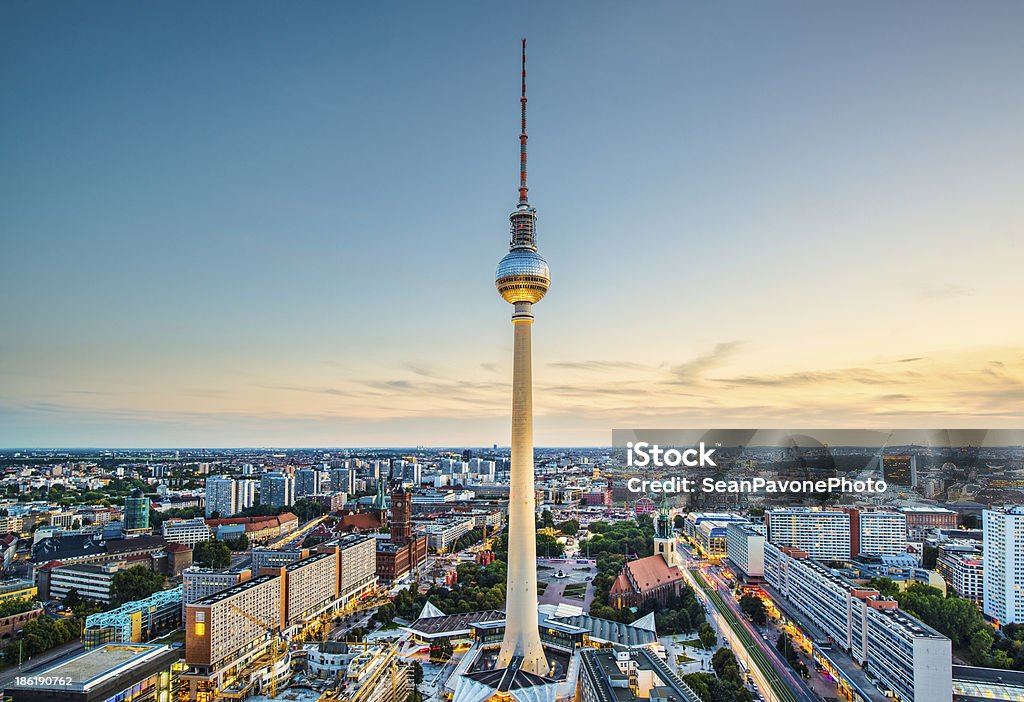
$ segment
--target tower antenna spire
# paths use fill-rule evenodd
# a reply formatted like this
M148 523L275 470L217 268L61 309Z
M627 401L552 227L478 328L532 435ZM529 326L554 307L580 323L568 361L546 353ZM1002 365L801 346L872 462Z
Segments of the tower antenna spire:
M522 72L521 99L520 170L519 206L528 206L527 167L527 141L526 110L527 106L526 83L526 39L522 37Z

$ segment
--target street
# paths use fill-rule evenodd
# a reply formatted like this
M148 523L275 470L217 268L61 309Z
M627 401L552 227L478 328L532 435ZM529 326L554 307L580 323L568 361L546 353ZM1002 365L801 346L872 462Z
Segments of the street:
M811 691L804 682L772 646L765 641L736 603L728 586L719 575L697 560L686 546L680 544L676 547L684 560L684 572L696 591L707 595L705 602L711 604L711 612L720 633L724 634L729 641L735 655L747 666L761 693L768 702L820 702L820 698ZM713 582L713 586L704 581L700 571L706 572Z

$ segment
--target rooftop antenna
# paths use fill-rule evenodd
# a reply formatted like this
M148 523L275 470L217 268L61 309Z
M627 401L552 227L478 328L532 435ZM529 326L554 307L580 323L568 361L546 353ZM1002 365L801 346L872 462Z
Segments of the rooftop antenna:
M527 101L526 90L526 39L522 37L522 72L521 95L521 125L520 142L521 146L519 200L519 207L528 207L527 166L527 137L526 114Z

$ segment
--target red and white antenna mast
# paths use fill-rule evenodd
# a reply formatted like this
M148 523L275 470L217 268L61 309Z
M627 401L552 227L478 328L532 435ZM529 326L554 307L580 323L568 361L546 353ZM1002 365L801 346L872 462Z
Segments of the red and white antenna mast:
M526 89L526 39L522 38L522 73L521 96L521 125L520 142L521 146L520 169L519 206L528 206L527 167L527 142L528 138L527 134L526 117L527 100Z

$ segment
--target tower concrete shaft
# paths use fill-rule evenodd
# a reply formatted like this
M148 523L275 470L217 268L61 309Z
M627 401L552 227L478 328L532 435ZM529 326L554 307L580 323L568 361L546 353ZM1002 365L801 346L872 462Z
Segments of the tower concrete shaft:
M548 674L549 668L539 636L536 558L536 507L534 467L532 388L532 303L520 302L515 305L513 320L514 336L511 455L509 506L508 563L505 631L498 661L498 667L507 667L514 656L523 656L522 670L541 675Z

